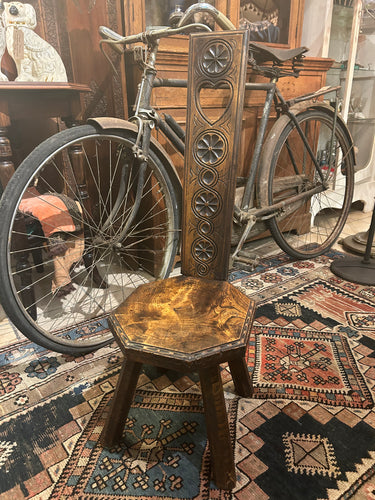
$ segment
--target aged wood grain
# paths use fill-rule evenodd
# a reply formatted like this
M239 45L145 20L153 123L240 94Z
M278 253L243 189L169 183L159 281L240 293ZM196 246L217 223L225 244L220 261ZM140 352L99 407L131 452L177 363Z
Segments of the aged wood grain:
M229 283L220 281L198 279L191 277L180 276L140 286L115 312L115 316L122 326L121 341L146 344L156 348L160 347L183 353L193 353L239 339L251 300Z
M109 418L107 418L106 423L101 436L101 441L104 446L112 446L120 440L129 410L133 399L136 386L142 365L129 359L125 359L119 376L111 408Z
M204 403L207 432L212 457L213 471L213 479L218 487L224 489L230 489L234 488L236 481L235 469L226 410L222 384L220 373L218 365L201 370L199 373L203 399Z
M236 483L235 469L219 364L228 360L236 389L241 396L251 397L252 388L247 366L244 358L254 315L255 303L225 280L227 276L235 178L235 169L238 147L239 112L242 106L241 87L244 81L247 45L247 37L244 32L226 32L219 36L215 33L192 36L190 69L193 76L188 87L190 102L195 102L189 109L188 152L186 156L183 231L183 275L142 285L136 289L112 315L110 325L125 356L125 360L102 439L105 445L113 445L120 437L135 389L141 363L147 363L184 372L199 371L208 437L211 454L212 475L219 489L232 489ZM221 116L205 115L200 106L200 88L210 82L212 77L212 89L224 83L231 92L227 95L226 108Z
M182 273L187 275L226 280L228 271L233 208L236 179L237 163L243 106L247 58L247 47L241 44L237 32L232 32L223 39L208 37L203 44L196 35L192 35L190 51L195 55L189 58L188 106L184 178L184 195L182 257ZM207 92L218 91L224 98L224 107L217 116L205 110L204 102ZM199 51L194 47L199 43Z

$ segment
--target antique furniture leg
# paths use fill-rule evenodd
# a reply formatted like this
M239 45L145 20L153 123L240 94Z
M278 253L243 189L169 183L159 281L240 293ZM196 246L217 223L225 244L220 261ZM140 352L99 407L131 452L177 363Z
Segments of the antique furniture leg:
M0 180L2 192L6 186L13 174L15 169L12 159L12 151L9 139L7 135L8 127L0 126ZM0 116L1 119L1 113Z
M249 373L245 357L242 357L228 362L232 378L234 383L235 389L237 394L243 397L252 397L253 393L253 389L252 380Z
M89 196L85 173L85 156L82 144L75 144L69 148L69 155L70 163L72 167L75 181L71 182L70 191L75 191L73 198L77 197L79 201L85 209L85 214L89 214L90 217L93 217L92 204ZM93 263L94 259L93 250L87 250L87 246L91 246L91 242L93 238L91 228L92 220L84 221L84 229L85 249L83 259L88 273L99 288L107 288L108 286L104 279L100 275L99 271Z
M44 270L42 246L44 239L44 234L40 224L35 224L33 233L31 234L28 233L28 237L29 245L31 248L32 257L35 265L35 268L38 273L42 273Z
M123 361L122 369L121 370L110 410L102 435L101 440L104 446L113 446L116 442L120 441L128 414L134 395L137 383L142 366L142 363L135 362L128 359Z
M18 212L15 219L15 227L18 234L12 249L16 253L16 270L19 275L21 288L20 293L20 298L24 306L27 310L31 317L35 320L37 315L35 301L35 295L32 282L32 275L31 271L32 267L29 262L29 246L24 217ZM7 135L8 127L10 125L9 118L1 112L0 119L3 124L0 128L0 180L2 192L14 173L15 168L12 159L12 151L9 139Z
M34 289L32 277L32 266L29 261L29 245L24 218L22 214L18 212L15 217L14 228L17 233L17 238L13 240L12 251L16 252L16 270L20 279L20 298L25 308L32 318L35 320L37 319L37 313Z
M215 365L200 370L199 373L203 399L207 433L211 455L211 463L214 481L219 488L226 489L232 489L236 484L234 459L230 435L222 383L219 365Z

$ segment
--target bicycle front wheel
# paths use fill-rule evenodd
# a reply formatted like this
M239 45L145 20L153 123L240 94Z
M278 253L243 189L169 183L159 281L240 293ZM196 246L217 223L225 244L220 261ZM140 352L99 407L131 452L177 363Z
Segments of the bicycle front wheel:
M31 340L49 349L64 353L79 354L91 351L104 345L112 339L107 322L108 315L140 284L166 276L170 273L177 248L179 220L178 206L172 184L163 165L157 156L151 152L141 179L140 166L131 150L135 139L131 131L99 130L89 124L63 131L48 139L34 150L17 169L4 192L1 204L0 253L0 300L10 320Z
M273 237L282 250L298 260L315 257L327 251L337 239L346 221L352 201L354 181L354 157L350 140L344 124L338 120L334 129L333 113L320 106L310 108L300 113L296 117L306 139L305 143L294 124L285 114L275 125L264 146L258 195L262 206L278 204L277 214L268 220L268 226ZM319 175L311 156L311 152L321 167L323 178Z

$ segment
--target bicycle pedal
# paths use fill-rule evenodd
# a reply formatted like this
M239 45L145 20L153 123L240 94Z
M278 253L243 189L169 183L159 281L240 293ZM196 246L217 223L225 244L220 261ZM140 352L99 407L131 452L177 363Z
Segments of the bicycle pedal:
M245 254L244 252L240 252L235 258L234 256L233 264L245 270L253 271L258 265L260 259L258 255L254 254Z

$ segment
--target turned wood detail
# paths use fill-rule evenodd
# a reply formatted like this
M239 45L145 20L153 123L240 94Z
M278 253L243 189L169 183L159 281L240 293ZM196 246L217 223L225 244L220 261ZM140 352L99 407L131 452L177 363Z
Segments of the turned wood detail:
M233 32L220 39L214 33L203 36L191 35L190 52L194 54L189 60L189 73L187 111L187 137L185 154L183 226L187 229L183 234L182 246L182 274L222 280L226 279L229 265L229 259L233 205L236 179L237 162L243 105L247 57L247 49L243 42L248 33L242 32ZM202 105L204 89L220 89L225 89L225 101L221 116L214 116Z
M33 319L36 319L35 293L33 288L31 268L29 261L29 246L24 217L17 211L14 222L14 229L18 234L17 238L14 238L12 245L12 251L17 252L16 270L19 276L20 287L19 292L20 298L25 308ZM9 181L14 173L15 169L13 161L13 154L8 134L9 118L3 116L2 120L6 126L0 126L0 198Z

